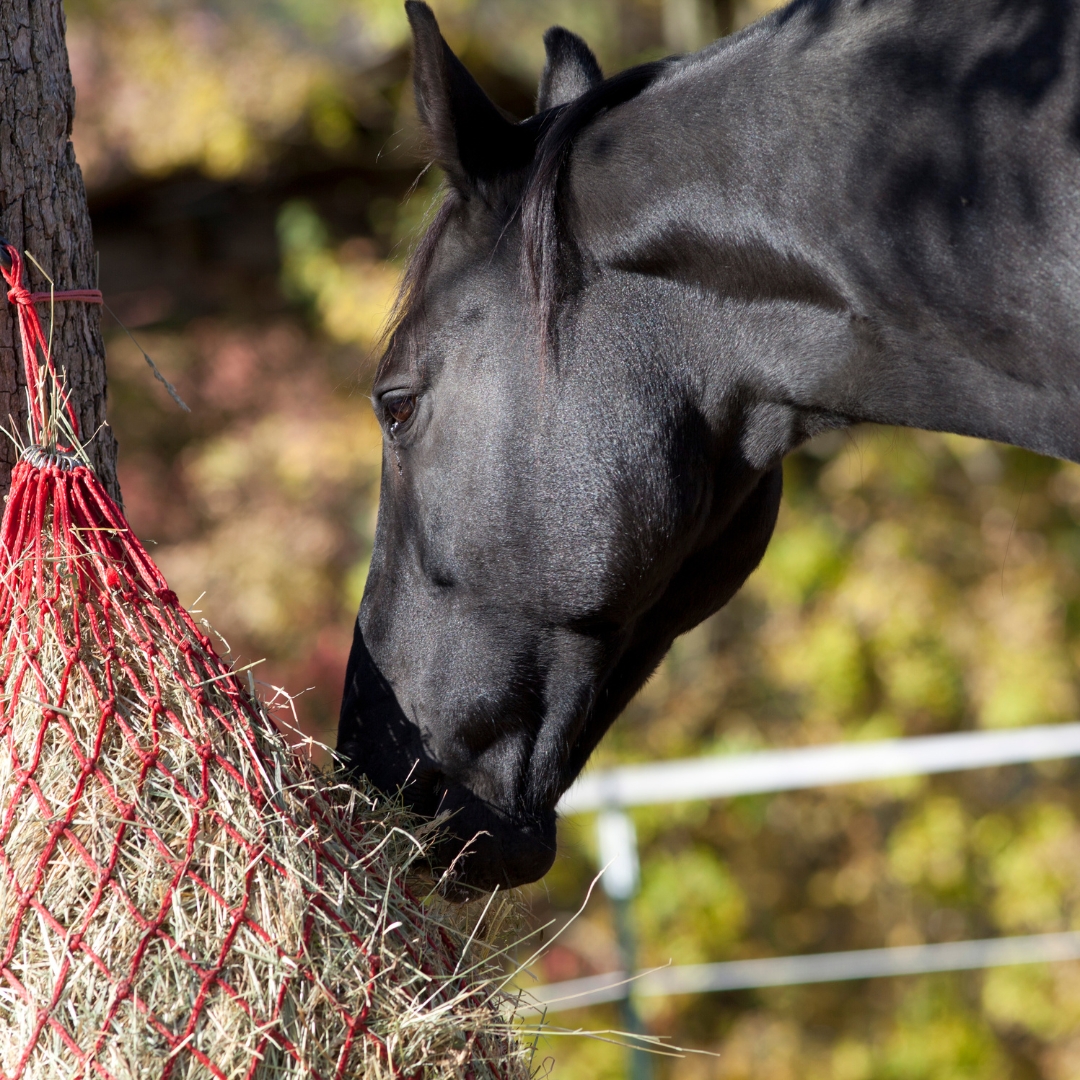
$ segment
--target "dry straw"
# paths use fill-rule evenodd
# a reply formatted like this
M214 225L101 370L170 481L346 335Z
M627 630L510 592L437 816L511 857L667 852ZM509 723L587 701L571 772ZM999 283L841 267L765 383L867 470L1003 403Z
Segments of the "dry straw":
M489 910L481 934L463 924L464 913L409 888L433 835L394 806L322 774L285 744L263 706L221 659L168 587L94 476L55 429L51 440L28 449L16 469L0 536L0 1051L0 1076L52 1080L79 1077L149 1080L426 1077L515 1080L529 1076L527 1049L514 1033L495 916Z

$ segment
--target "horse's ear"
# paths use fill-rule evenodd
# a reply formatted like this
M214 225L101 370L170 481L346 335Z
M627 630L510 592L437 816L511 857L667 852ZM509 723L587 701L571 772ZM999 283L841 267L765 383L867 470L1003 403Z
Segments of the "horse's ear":
M436 159L456 186L466 193L480 183L527 164L534 149L534 137L504 117L475 81L444 40L432 11L422 0L407 0L405 6L414 37L414 88L419 116L432 143Z
M602 82L603 77L599 64L589 47L580 37L561 27L555 26L546 31L544 38L547 60L540 81L537 102L537 112L570 102Z

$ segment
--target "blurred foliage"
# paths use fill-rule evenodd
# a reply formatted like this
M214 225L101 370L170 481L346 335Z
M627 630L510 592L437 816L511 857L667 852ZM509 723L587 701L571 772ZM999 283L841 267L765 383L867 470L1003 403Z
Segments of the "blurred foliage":
M398 0L68 0L69 46L79 95L78 154L89 182L99 185L125 173L156 174L193 165L220 179L271 167L281 141L308 141L335 152L367 134L394 131L394 113L412 114L411 95L403 94L400 59L408 40L408 23ZM756 0L714 4L707 0L640 0L587 4L559 0L447 0L437 11L445 36L492 89L515 84L512 104L524 114L543 61L542 31L559 22L586 37L609 67L701 46L719 31L749 20L772 5ZM395 154L401 146L382 147Z
M428 214L439 176L426 172L408 84L407 25L398 0L68 0L69 42L79 101L74 141L88 181L107 299L193 408L181 415L153 381L134 343L117 329L109 340L113 422L121 441L121 479L129 514L185 602L199 607L245 662L265 657L263 681L294 690L305 729L331 741L344 664L372 545L381 444L365 395L379 334L406 251ZM602 746L594 764L1071 720L1080 694L1080 469L1007 448L942 435L870 429L822 437L788 460L781 522L764 563L733 604L681 639ZM1080 769L1063 762L636 811L644 882L632 910L644 964L682 963L1080 928ZM643 1001L650 1029L713 1055L657 1059L657 1075L685 1080L946 1080L1080 1076L1080 964L1052 965ZM694 48L757 17L770 0L446 0L435 7L449 39L501 106L521 116L530 110L546 26L559 21L587 37L609 71L663 53ZM547 981L606 971L618 964L611 913L600 894L572 921L596 868L591 820L562 822L559 859L543 884L526 892L535 919L563 932L535 969ZM607 1041L550 1037L539 1044L558 1080L595 1080L625 1076L624 1052ZM557 1017L592 1029L618 1026L612 1007Z
M377 257L373 242L363 237L353 238L335 250L330 247L326 228L313 207L303 200L293 200L283 206L278 218L278 233L282 259L282 283L285 296L300 303L311 303L316 320L330 337L339 342L354 342L366 348L371 347L392 309L400 275L395 266Z
M124 439L121 481L129 514L141 535L157 543L154 554L184 603L198 608L246 662L267 658L271 662L257 672L266 681L301 693L301 714L322 740L330 740L354 618L361 597L374 527L381 449L380 433L364 396L338 389L325 344L312 340L290 321L257 328L205 319L188 324L181 333L159 330L139 333L140 343L167 369L194 412L179 417L147 377L141 354L127 338L113 338L109 350L113 421Z

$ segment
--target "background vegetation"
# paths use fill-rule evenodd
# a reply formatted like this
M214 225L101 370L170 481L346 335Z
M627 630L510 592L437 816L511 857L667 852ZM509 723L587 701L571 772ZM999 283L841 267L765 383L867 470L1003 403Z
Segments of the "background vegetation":
M398 0L68 0L69 40L78 95L76 143L89 188L106 299L193 407L183 415L154 383L134 343L115 327L109 340L113 423L121 443L120 476L130 516L185 602L201 609L245 661L265 657L263 681L297 690L304 727L331 742L352 620L363 588L376 508L380 441L365 397L373 345L410 241L421 227L438 179L424 164L408 86L407 27ZM819 440L789 460L782 522L764 565L729 608L683 639L602 747L598 763L1075 719L1080 681L1080 469L1002 447L916 432L863 430ZM647 963L676 963L1080 928L1080 770L1070 762L636 812L645 881L633 908ZM650 1029L717 1055L658 1062L658 1073L681 1080L950 1080L963 1077L1071 1080L1080 1074L1080 964L1056 965L648 1001ZM608 71L667 52L693 48L760 15L767 0L444 0L435 6L449 38L490 93L510 112L527 115L542 61L541 31L557 21L585 35ZM567 921L595 870L589 821L566 822L556 869L527 896L536 920ZM603 971L617 964L609 910L599 896L536 969L548 981ZM566 1039L541 1043L558 1080L622 1076L624 1055L606 1042ZM559 1018L596 1029L616 1024L615 1011L603 1007Z

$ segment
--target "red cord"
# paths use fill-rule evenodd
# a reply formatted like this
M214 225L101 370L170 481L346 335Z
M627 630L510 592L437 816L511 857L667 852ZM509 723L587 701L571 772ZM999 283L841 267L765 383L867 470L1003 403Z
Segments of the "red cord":
M9 286L8 299L17 309L27 387L36 392L31 392L29 425L31 442L39 445L44 441L47 423L47 404L41 391L45 389L39 376L37 358L40 353L54 386L58 389L76 437L80 434L75 410L62 390L49 350L48 339L44 333L34 304L52 300L73 301L97 304L104 303L101 291L94 289L82 289L31 293L23 283L23 260L18 250L10 244L3 244L2 248L10 261L10 267L5 267L0 260L0 273Z
M248 892L230 912L231 928L212 963L188 955L164 927L177 890L198 887L211 903L226 903L201 878L191 856L203 816L218 817L213 798L213 773L226 772L249 793L261 821L276 796L259 781L247 782L230 759L188 731L179 712L168 707L162 683L170 682L188 691L212 726L238 733L256 763L255 776L275 775L281 761L267 761L255 734L265 722L235 676L187 612L94 473L70 456L27 453L14 469L0 529L0 626L15 647L0 656L0 683L8 692L0 711L0 751L10 753L13 783L0 806L0 872L14 909L9 936L0 943L0 977L37 1017L11 1078L23 1077L44 1029L56 1032L82 1067L110 1080L97 1057L117 1011L131 999L147 1024L176 1051L189 1043L216 987L232 999L264 1033L253 1054L252 1070L271 1041L295 1058L301 1055L278 1022L289 980L285 980L273 1013L259 1016L223 974L242 926L272 944L273 938L248 908ZM74 824L84 793L97 776L98 790L110 791L108 779L98 773L98 749L112 724L141 762L139 790L153 771L169 772L153 748L164 726L193 741L204 762L201 791L181 791L193 808L186 855L160 851L169 868L160 909L151 915L140 911L111 876L131 826L154 839L153 821L143 819L141 799L127 805L113 795L118 824L106 865L93 858ZM75 964L64 962L50 1000L33 1000L12 963L21 938L43 923L65 937L73 958L80 953L98 973L113 989L110 1016L95 1040L79 1042L54 1007ZM32 294L23 283L23 262L17 248L3 244L11 266L0 268L17 311L30 405L31 442L41 444L47 425L46 385L57 376L34 304L52 299L102 303L98 289ZM138 969L153 939L160 939L191 966L200 984L182 1033L160 1020L136 994ZM52 808L34 777L38 759L22 760L12 730L18 700L27 696L41 701L41 731L34 743L38 754L49 730L58 729L79 763L67 807ZM65 928L37 895L51 863L66 843L99 884L77 927ZM108 890L117 892L143 933L141 946L122 970L111 970L83 937ZM27 801L38 808L46 828L40 853L31 871L13 866L5 848L13 827L28 812ZM66 720L70 683L81 675L82 691L93 693L101 719L96 748L81 747ZM348 1032L336 1076L350 1076L356 1063L350 1046L357 1037L366 1038L385 1060L384 1042L366 1026L366 1008L354 1015L335 1001ZM127 681L149 708L148 730L136 730L124 717L110 688ZM347 925L317 892L308 899L323 910L368 961L372 983L379 969L356 928ZM62 671L44 670L38 652L43 625L51 625L63 651ZM261 842L224 825L243 853L250 870L270 854ZM284 820L324 863L353 878L317 837L304 836L300 822ZM124 637L150 658L150 685L115 646ZM312 930L310 924L300 953L293 958L297 979L316 978L302 963ZM180 670L170 670L161 642L169 642L183 658ZM188 1051L214 1076L230 1080L192 1044ZM219 706L201 688L212 681L229 702ZM323 805L313 799L308 809L316 821L324 819ZM170 1054L159 1073L166 1080L176 1062ZM328 821L328 833L351 845ZM75 414L65 396L64 406L75 427ZM104 676L92 672L94 663L104 665Z

